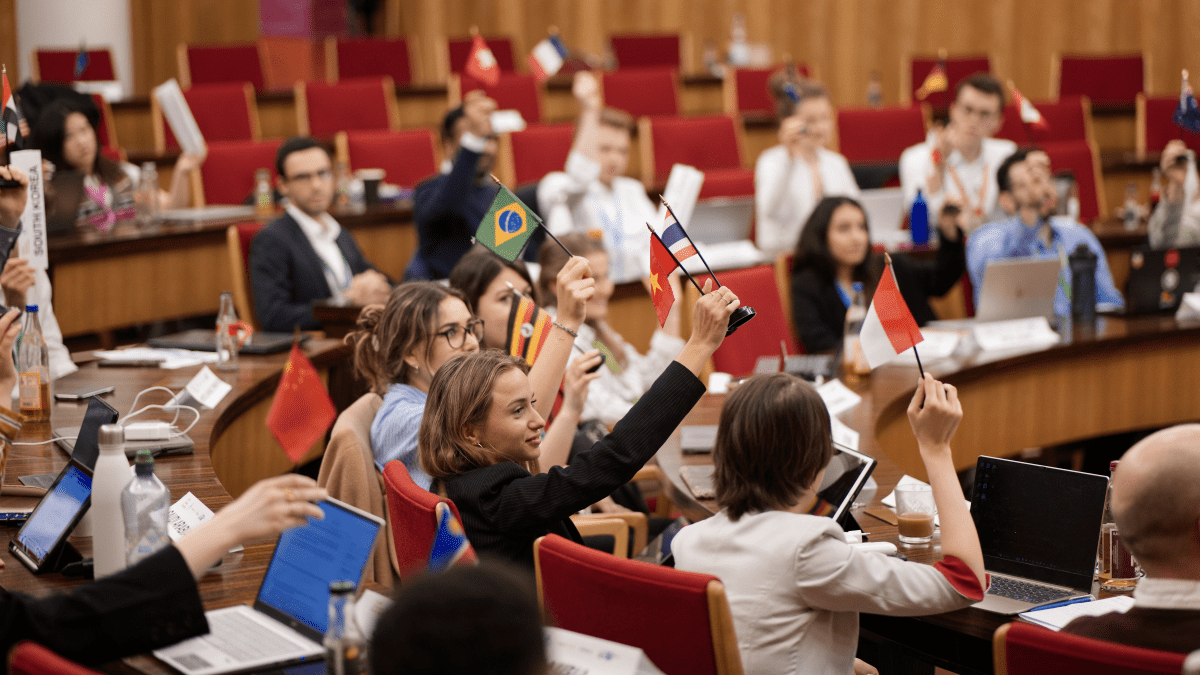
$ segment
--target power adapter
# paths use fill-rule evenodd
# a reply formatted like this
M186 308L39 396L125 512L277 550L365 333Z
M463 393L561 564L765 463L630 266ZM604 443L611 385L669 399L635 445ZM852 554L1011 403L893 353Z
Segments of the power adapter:
M124 429L125 439L131 441L142 441L165 440L170 439L174 429L169 423L162 421L141 421L125 424Z

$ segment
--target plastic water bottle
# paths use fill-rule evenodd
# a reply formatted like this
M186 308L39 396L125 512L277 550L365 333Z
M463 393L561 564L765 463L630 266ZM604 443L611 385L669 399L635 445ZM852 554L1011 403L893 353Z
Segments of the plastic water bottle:
M141 174L136 196L136 216L137 224L141 227L147 227L154 223L158 216L158 205L159 183L155 162L147 161L141 166Z
M356 584L351 581L335 581L330 584L329 614L328 627L322 643L326 651L326 672L330 675L357 675L369 673L369 665L366 639L357 625L354 613Z
M50 378L48 350L40 325L37 305L27 305L23 328L19 342L17 365L18 373L19 412L23 415L26 422L46 422L50 421L51 405L51 382Z
M109 576L126 568L125 523L121 502L122 493L131 479L128 462L124 453L125 440L123 427L113 424L101 426L98 437L99 453L94 470L90 513L92 520L94 572L96 578Z
M238 335L238 317L233 305L233 300L231 292L222 292L220 302L220 309L217 317L216 336L216 348L218 359L215 368L225 371L238 371L239 340Z
M255 172L255 202L257 215L262 216L269 216L274 214L273 194L270 182L270 173L268 169L260 168Z
M910 210L910 231L913 245L922 245L928 243L929 237L929 218L927 204L920 190L918 190Z
M867 308L862 283L856 281L852 286L853 298L851 304L847 308L845 320L843 353L844 373L849 376L856 376L870 371L860 344L860 335L867 313Z
M1126 231L1136 231L1140 222L1141 210L1141 206L1138 200L1138 189L1135 183L1130 182L1127 186L1126 191L1126 196L1123 208L1123 217L1124 227Z
M124 518L124 540L127 565L133 566L169 544L168 521L171 494L154 473L154 461L149 449L138 450L135 462L136 475L125 487L121 494L121 508Z

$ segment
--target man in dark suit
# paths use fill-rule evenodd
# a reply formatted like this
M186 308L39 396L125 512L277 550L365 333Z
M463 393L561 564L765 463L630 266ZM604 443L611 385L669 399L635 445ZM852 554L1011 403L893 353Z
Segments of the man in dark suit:
M322 328L313 315L313 302L328 299L341 300L354 305L385 303L390 290L389 282L362 254L350 233L342 229L327 212L333 200L335 187L331 161L326 149L312 138L296 137L286 141L278 150L276 161L278 191L289 200L286 212L256 235L251 246L250 269L256 316L263 329L269 331L291 331L296 326L309 331Z
M1146 574L1137 585L1133 607L1126 612L1079 618L1064 627L1063 632L1146 648L1177 652L1189 652L1200 649L1200 424L1187 424L1165 429L1146 438L1125 453L1113 477L1111 505L1120 538Z

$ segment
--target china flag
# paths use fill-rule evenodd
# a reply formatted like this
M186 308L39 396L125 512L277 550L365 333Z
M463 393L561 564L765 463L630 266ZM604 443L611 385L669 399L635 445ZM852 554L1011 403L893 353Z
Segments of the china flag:
M293 463L297 463L305 454L325 433L335 420L336 413L333 403L315 368L302 352L298 344L294 344L287 362L266 421L267 426Z
M651 237L650 282L652 299L660 325L665 327L665 322L675 300L668 278L669 273L677 266L660 239L652 233ZM664 264L668 265L665 269Z
M480 35L476 34L473 38L472 46L464 68L464 73L479 81L494 87L499 83L501 71L496 59L484 40Z

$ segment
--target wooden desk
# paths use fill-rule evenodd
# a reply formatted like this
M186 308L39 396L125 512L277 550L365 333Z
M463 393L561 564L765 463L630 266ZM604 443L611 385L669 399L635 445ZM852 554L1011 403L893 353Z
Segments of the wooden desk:
M1005 355L978 354L928 363L925 370L957 387L965 416L952 444L957 470L971 468L979 455L1010 457L1029 447L1046 446L1108 434L1148 429L1200 420L1200 399L1183 393L1193 391L1200 362L1200 321L1181 323L1169 317L1103 318L1094 331L1063 330L1064 342L1048 349ZM916 367L885 366L852 386L864 401L839 419L860 432L860 451L879 459L874 475L879 486L868 505L877 507L904 473L924 480L926 476L905 412L918 376ZM862 615L863 636L920 660L961 673L991 673L991 635L1007 618L970 608L918 619ZM696 500L680 477L680 465L712 463L709 455L682 455L677 432L656 457L670 483L664 487L671 499L690 520L705 519L718 509L712 500ZM895 542L910 559L931 564L942 557L938 546L908 547L899 544L896 528L858 510L853 514L874 541ZM706 396L683 424L715 424L725 396Z

